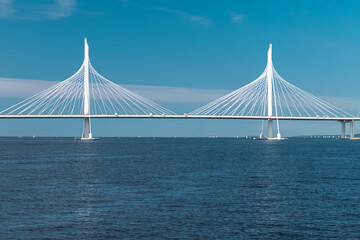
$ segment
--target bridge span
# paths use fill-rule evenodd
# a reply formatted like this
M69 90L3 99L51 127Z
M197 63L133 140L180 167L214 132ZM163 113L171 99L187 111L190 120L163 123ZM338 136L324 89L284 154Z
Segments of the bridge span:
M178 115L152 115L147 115L0 115L0 119L41 119L43 118L48 119L52 118L63 119L69 118L70 119L75 119L94 118L98 119L105 118L118 118L122 119L126 118L141 119L146 119L150 118L155 119L227 119L262 120L296 120L319 121L337 121L341 122L343 121L347 122L356 121L360 121L360 117L303 117L293 116L295 117L287 116L270 116L244 116L222 115L192 115L188 114Z
M0 112L0 119L84 119L82 139L87 140L93 139L91 129L91 119L110 118L133 119L236 119L263 120L260 138L282 140L279 121L285 120L324 121L337 121L341 123L341 135L344 139L346 123L350 123L350 138L354 138L354 121L360 121L360 117L356 117L329 103L299 88L283 79L275 70L272 60L272 45L269 46L266 68L262 74L255 80L242 87L195 110L181 115L175 113L101 76L91 65L89 55L89 47L85 38L84 45L84 60L79 70L69 78ZM267 138L263 134L265 121L267 121ZM275 139L273 135L273 122L276 127L277 133Z
M154 115L150 114L146 115L117 115L112 115L0 115L0 119L85 119L90 123L90 118L97 119L107 119L105 118L114 119L178 119L229 119L258 120L265 120L269 121L275 120L277 121L282 120L323 121L337 121L341 123L341 138L346 139L346 123L349 123L350 127L350 138L354 138L355 135L354 126L355 121L360 121L360 117L299 117L288 117L280 116L276 117L272 116L243 116L221 115L191 115L187 114L179 115L174 114L172 115L167 115L163 114L159 115Z

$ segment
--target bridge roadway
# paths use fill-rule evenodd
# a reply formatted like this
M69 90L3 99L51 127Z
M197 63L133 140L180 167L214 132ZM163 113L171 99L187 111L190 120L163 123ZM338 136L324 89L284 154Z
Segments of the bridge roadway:
M239 116L223 115L225 116L217 115L192 115L188 114L178 115L152 115L147 115L0 115L0 119L17 119L15 118L24 119L42 119L55 118L59 119L68 118L80 119L87 118L126 118L145 119L149 118L156 119L245 119L252 120L250 119L257 120L277 120L275 119L284 120L301 120L324 121L360 121L360 117L319 117L321 116L315 117L298 117L282 116L277 117L273 116L274 117L262 116Z

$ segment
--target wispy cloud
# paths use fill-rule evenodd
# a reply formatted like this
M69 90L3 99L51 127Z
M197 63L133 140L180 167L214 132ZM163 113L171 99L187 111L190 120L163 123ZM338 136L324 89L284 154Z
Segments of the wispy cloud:
M208 89L186 88L176 87L156 86L132 85L125 85L123 86L149 99L158 103L185 103L204 104L214 100L230 92L230 90L216 89Z
M54 3L48 6L47 7L43 13L44 13L44 16L46 16L50 19L58 19L65 18L71 16L74 11L76 8L76 1L74 0L55 0Z
M348 112L351 114L355 115L359 113L360 113L360 100L359 98L347 97L336 97L322 96L324 97L319 97L323 100L334 105L339 108Z
M0 78L0 97L15 97L24 98L29 97L59 82L40 80L21 79L11 78Z
M12 15L15 11L12 7L13 0L0 0L0 17L2 18L7 17Z
M38 20L45 19L56 20L65 18L69 17L73 14L76 9L77 4L76 0L54 0L49 4L35 4L31 1L25 2L22 5L18 4L13 0L0 0L0 17L3 18L24 19L27 20Z
M242 14L240 14L234 11L231 11L230 14L232 18L233 22L239 22L243 20L245 16Z
M202 105L212 101L232 91L233 90L219 89L209 89L187 88L178 87L158 86L134 85L121 85L126 88L157 103L165 104L187 104ZM47 88L58 83L57 81L36 80L9 78L0 78L0 97L21 98L26 98L38 93ZM339 97L321 96L320 98L330 103L343 110L347 111L355 116L360 110L360 98L345 98Z
M124 3L129 4L134 7L148 9L171 14L176 15L190 22L203 27L207 27L209 26L213 23L211 19L205 16L194 14L184 11L165 7L155 6L146 5L130 0L117 0L120 2Z
M185 19L198 25L204 26L207 27L211 25L212 25L212 21L210 18L199 15L190 14L190 13L184 11L171 9L170 8L160 7L152 7L152 9L163 12L174 14L180 16Z
M159 86L130 85L129 85L122 85L126 88L157 103L185 103L204 104L220 97L230 92L229 90L204 89L186 88L177 87ZM34 80L26 79L4 78L0 78L0 97L6 97L27 98L49 87L58 83L57 81Z

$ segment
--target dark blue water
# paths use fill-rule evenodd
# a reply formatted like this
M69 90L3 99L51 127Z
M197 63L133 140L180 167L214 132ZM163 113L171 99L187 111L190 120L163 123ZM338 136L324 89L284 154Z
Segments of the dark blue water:
M38 138L34 139L0 138L0 239L165 239L302 239L306 238L321 239L337 238L341 239L360 238L360 141L293 139L285 141L259 141L235 139L131 138L114 139L104 138L99 141L83 142L67 138Z

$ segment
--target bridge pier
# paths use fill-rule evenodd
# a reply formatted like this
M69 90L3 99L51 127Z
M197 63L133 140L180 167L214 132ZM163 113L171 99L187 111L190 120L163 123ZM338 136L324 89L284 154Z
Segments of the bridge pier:
M84 128L81 140L94 140L93 136L92 138L91 127L90 119L91 118L88 117L84 118Z
M269 119L268 122L268 136L266 137L271 138L273 137L273 120Z
M350 139L354 138L354 120L351 120L350 123Z
M346 139L346 124L348 121L350 129L349 130L349 138L352 139L355 137L354 126L355 121L353 120L344 120L340 121L341 123L341 139Z
M346 121L341 121L341 139L345 139L346 137Z

